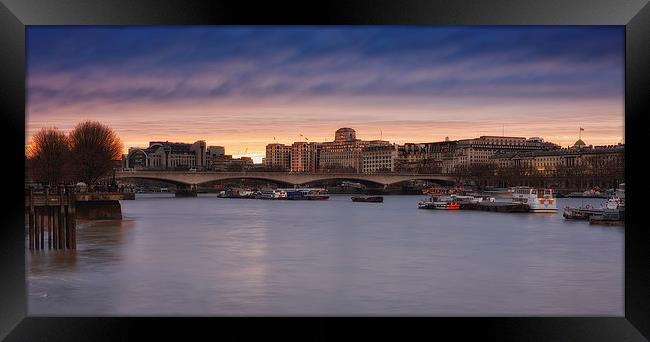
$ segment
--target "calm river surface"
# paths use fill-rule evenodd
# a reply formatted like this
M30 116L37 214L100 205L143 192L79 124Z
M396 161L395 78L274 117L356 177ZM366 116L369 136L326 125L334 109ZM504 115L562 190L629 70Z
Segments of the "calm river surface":
M32 315L462 315L623 315L624 228L568 222L559 214L515 214L467 211L448 212L417 209L417 202L424 196L385 196L383 204L351 202L349 195L334 195L327 201L273 201L217 198L211 195L201 195L197 198L176 198L166 195L138 195L136 201L122 201L123 221L82 222L77 226L78 251L27 252L28 312ZM559 199L558 208L582 203L581 199ZM599 204L603 199L584 201Z

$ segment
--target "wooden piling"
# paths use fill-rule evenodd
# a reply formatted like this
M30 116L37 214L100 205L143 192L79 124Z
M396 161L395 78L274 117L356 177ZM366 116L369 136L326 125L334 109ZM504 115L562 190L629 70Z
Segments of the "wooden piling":
M75 196L71 193L69 203L70 213L71 231L70 229L71 237L71 247L72 249L76 249L76 209Z
M43 250L44 248L44 239L45 223L45 219L47 210L47 206L44 206L40 211L41 213L40 218L39 237L40 249Z
M35 215L34 226L34 230L33 234L34 240L32 244L33 245L33 249L38 249L39 247L39 238L40 218L40 212L39 208L35 207Z
M66 248L68 249L72 249L72 218L71 220L72 214L71 212L72 210L70 205L68 205L67 208L66 223L67 221L66 240Z
M36 193L33 187L25 188L25 205L24 216L28 250L61 249L76 249L76 204L77 198L73 186L67 186L61 185L57 188L44 187L44 193Z
M48 249L52 249L52 226L53 222L52 217L53 212L51 207L48 206L47 209L47 219L48 243Z
M53 237L52 238L53 249L58 249L58 233L59 221L58 208L54 207L52 208L51 208L53 216L52 219L53 223L52 230Z
M58 248L61 249L65 249L65 216L64 193L64 188L62 184L59 188L59 196L60 200L59 213Z
M66 196L68 201L68 205L66 207L66 242L65 240L66 249L71 249L72 242L71 238L72 232L71 234L72 228L71 221L71 189L70 187L66 187Z
M46 227L48 238L48 249L52 249L52 241L51 237L52 233L51 226L51 219L52 211L49 205L49 187L47 184L45 187L45 207L46 223Z
M35 215L33 199L34 198L33 193L33 189L31 186L29 189L29 201L30 205L29 212L29 218L28 237L29 249L33 251L34 245L34 229Z

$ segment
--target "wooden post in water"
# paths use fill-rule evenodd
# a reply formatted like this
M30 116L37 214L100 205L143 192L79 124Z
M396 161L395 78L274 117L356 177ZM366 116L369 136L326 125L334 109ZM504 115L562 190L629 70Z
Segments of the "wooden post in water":
M59 222L58 217L59 219L58 212L58 208L52 206L51 211L52 209L53 219L52 232L53 236L52 237L52 241L53 249L58 249L58 232Z
M45 225L46 221L45 221L47 210L47 206L43 206L40 211L41 213L40 218L39 237L40 249L43 250L44 248L44 237Z
M29 248L31 251L34 247L34 227L35 217L34 204L33 187L30 186L29 191L29 206L30 204L29 213L29 217L28 238Z
M37 206L35 206L35 221L34 228L35 226L34 233L34 244L33 249L35 250L39 249L40 225L41 220L40 219L41 215L40 214L40 208Z
M47 220L46 224L48 232L48 249L52 249L52 215L51 217L52 211L49 205L49 185L46 185L45 188L45 213L47 217L46 220Z
M47 209L47 215L48 219L47 223L48 229L48 249L52 249L52 238L53 218L53 211L52 209L48 204Z
M76 198L74 194L74 187L70 187L68 205L69 209L70 233L70 249L76 249Z
M39 234L40 212L39 208L35 206L35 213L34 217L35 219L33 237L34 235L33 249L38 249L39 247L39 243L38 238L39 240Z
M64 194L64 186L61 184L59 187L59 195L60 203L59 210L58 245L58 249L65 249L65 217Z
M68 203L66 207L66 241L65 243L66 249L72 249L72 218L71 220L72 212L72 189L69 185L66 189L66 195Z

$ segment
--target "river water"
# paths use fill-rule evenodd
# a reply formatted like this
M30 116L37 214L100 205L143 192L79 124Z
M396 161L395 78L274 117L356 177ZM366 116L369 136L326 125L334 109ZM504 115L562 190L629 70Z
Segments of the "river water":
M197 198L177 198L162 195L138 195L135 201L122 201L123 221L79 222L76 251L27 251L28 311L30 315L433 315L441 316L554 315L623 315L624 228L566 221L558 214L516 214L470 211L417 210L417 203L423 196L384 196L384 203L353 203L347 195L334 195L327 201L270 201L246 199L220 199L210 195L201 195ZM599 204L605 200L558 199L558 208L585 203Z

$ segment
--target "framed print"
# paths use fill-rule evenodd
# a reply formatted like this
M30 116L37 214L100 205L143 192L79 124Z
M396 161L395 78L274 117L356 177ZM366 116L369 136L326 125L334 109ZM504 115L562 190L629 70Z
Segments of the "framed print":
M331 2L307 5L270 4L244 6L231 2L3 1L0 10L2 25L2 102L9 158L5 171L7 206L3 231L2 308L1 336L9 340L121 339L147 336L164 325L180 336L217 326L225 334L282 333L298 322L312 331L309 336L334 336L329 328L343 325L378 335L444 331L461 336L508 340L643 340L648 338L648 236L640 211L643 109L648 97L648 43L650 9L645 1L540 3L534 1L477 3L467 2ZM23 197L21 210L11 198Z

